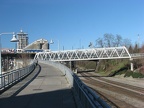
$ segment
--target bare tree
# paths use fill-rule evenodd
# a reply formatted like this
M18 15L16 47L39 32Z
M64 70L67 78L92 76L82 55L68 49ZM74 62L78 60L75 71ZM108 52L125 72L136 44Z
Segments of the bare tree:
M121 35L116 35L115 39L113 40L115 40L114 43L115 45L113 46L119 47L117 46L121 46L122 42L122 38Z
M123 45L128 48L129 48L129 47L131 44L131 40L126 38L127 39L123 39L122 44Z
M110 47L114 46L114 35L106 33L105 35L104 33L104 37L105 45L106 47Z
M96 41L96 46L100 47L104 47L104 42L102 38L98 38Z
M143 44L140 50L140 53L144 53L144 46ZM142 58L141 61L142 65L144 65L144 60Z
M89 45L88 46L88 47L93 48L94 47L92 42L91 41Z
M133 53L133 48L131 44L128 50L129 50L129 53Z
M139 49L138 44L135 44L135 46L133 52L135 53L139 53Z
M115 47L122 46L122 45L127 47L128 49L131 44L131 40L129 39L123 39L121 35L118 35L118 33L115 37L113 34L105 33L107 34L104 34L103 38L98 38L96 41L96 47Z
M140 53L144 53L144 46L143 44L140 50Z

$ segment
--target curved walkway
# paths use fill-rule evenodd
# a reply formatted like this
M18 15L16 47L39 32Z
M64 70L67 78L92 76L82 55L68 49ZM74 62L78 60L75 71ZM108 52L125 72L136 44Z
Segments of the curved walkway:
M58 69L48 65L44 64L39 64L32 74L25 79L20 82L11 88L0 95L0 108L76 108L76 106L72 91L70 87L68 86L70 86L65 77Z

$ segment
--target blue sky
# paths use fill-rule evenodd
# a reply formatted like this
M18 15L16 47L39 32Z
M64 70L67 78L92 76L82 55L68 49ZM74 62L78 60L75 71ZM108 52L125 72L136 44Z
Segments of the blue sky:
M124 38L128 38L134 43L138 41L138 33L140 37L140 44L144 43L144 0L0 0L0 33L5 32L19 32L21 28L25 32L29 34L29 43L41 38L47 39L49 42L52 38L54 42L51 46L51 50L58 50L58 41L59 43L60 49L67 49L88 48L89 42L95 43L96 38L102 37L106 33L110 33L114 35L119 34ZM2 48L14 48L16 43L10 43L11 35L2 35L1 38Z

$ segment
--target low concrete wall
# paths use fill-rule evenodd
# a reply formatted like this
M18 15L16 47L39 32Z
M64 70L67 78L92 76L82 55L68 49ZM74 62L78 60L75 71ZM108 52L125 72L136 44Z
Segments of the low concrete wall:
M60 64L62 63L48 61L38 61L45 64L48 64L59 69L59 71L60 69L63 74L64 75L65 75L67 79L71 86L72 88L73 86L73 81L74 83L73 78L73 74L74 74L69 68L64 65Z

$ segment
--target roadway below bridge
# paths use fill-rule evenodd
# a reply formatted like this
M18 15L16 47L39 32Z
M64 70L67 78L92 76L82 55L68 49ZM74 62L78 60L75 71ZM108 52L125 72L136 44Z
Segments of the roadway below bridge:
M112 108L144 108L144 79L125 78L119 77L115 78L111 77L98 77L96 73L94 72L80 72L82 73L78 73L79 78L87 85L95 91L106 101L110 104Z
M18 83L4 92L0 95L0 108L76 108L75 100L73 95L71 87L66 78L61 71L56 68L53 67L46 64L39 63L33 73L29 75L29 76Z

